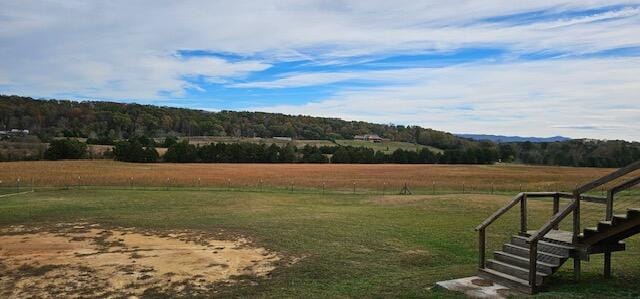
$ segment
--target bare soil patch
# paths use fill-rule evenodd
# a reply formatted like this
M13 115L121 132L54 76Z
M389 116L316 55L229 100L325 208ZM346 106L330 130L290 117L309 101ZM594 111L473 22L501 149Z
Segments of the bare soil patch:
M263 248L252 247L247 239L229 240L216 239L203 233L188 231L174 231L167 233L142 232L132 228L105 229L96 224L62 224L52 229L30 228L16 226L0 229L0 270L3 274L0 278L0 298L66 298L152 296L163 294L172 296L208 294L223 285L234 283L241 279L268 275L280 259L278 255Z

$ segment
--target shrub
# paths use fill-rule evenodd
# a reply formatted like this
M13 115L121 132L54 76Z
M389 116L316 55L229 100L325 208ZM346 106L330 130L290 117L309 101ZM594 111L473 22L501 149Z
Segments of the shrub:
M87 150L87 145L79 141L70 139L63 139L59 140L55 140L50 143L48 148L45 152L44 157L49 160L70 159L79 159L85 157Z

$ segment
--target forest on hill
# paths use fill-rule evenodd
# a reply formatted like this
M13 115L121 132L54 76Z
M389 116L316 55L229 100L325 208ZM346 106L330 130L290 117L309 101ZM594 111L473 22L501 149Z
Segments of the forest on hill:
M206 136L261 137L265 138L279 136L297 139L323 139L327 140L350 139L359 134L376 134L390 140L416 143L444 149L458 148L475 143L449 133L413 126L375 124L358 121L347 121L335 118L325 118L300 115L296 116L275 113L226 111L216 112L170 107L95 101L39 100L17 96L0 96L0 127L28 129L42 140L47 141L54 137L76 137L122 139L138 136L156 137L175 136Z
M475 141L444 132L417 126L390 125L299 115L295 116L275 113L226 111L216 112L179 108L96 101L38 100L26 97L0 95L0 130L20 129L27 130L40 141L49 142L59 137L86 138L97 144L114 144L129 140L194 136L268 137L290 137L296 140L345 140L361 134L376 134L388 140L413 143L445 150L433 156L425 150L422 158L420 151L398 151L389 155L337 144L333 149L324 148L289 149L299 153L300 159L293 159L287 162L311 162L304 158L304 153L317 158L319 153L339 154L337 161L356 163L420 163L477 164L493 163L497 161L549 165L604 167L620 167L640 159L640 143L617 140L599 140L579 139L551 142L509 142ZM224 152L228 149L215 148L213 144L208 148L187 149L193 152L199 151L202 157L195 156L194 161L218 161L211 157L211 150ZM271 160L258 153L265 152L266 148L242 145L259 154L252 154L257 162ZM3 155L2 148L10 145L0 145L0 161L22 159ZM27 159L38 159L45 158L43 153ZM170 155L165 161L179 162ZM228 160L242 162L242 159L230 158ZM139 153L141 148L137 148L131 152ZM144 147L152 147L157 145L149 144Z

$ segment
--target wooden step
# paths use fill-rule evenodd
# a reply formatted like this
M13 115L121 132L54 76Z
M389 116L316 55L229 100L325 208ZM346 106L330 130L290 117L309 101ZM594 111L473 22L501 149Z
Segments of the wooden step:
M626 214L615 214L617 215L613 215L612 222L613 226L621 224L627 221L628 219Z
M493 270L497 271L526 280L528 280L529 276L529 269L523 268L510 264L495 260L490 259L486 261L486 267ZM536 271L536 282L543 283L543 281L548 275L544 273Z
M597 227L585 227L583 231L583 236L584 238L588 238L598 233L599 233Z
M611 228L613 225L612 221L599 221L597 226L597 230L600 231L605 231Z
M537 260L545 262L551 264L562 264L569 256L563 256L551 253L538 251L537 256ZM518 246L511 244L504 244L502 251L519 256L529 259L529 249L525 247Z
M552 243L540 240L538 243L538 251L555 254L560 256L564 256L568 257L573 249L574 248L564 245ZM527 237L517 235L513 235L511 240L511 244L518 246L527 248L529 245L526 241Z
M497 271L487 268L479 269L478 276L492 281L498 284L517 290L526 294L532 294L533 292L532 288L528 286L528 281Z
M494 258L499 261L520 267L528 270L530 265L529 263L529 259L501 251L494 251ZM561 266L557 264L551 264L539 261L537 263L537 271L545 274L550 275L554 273L556 269Z

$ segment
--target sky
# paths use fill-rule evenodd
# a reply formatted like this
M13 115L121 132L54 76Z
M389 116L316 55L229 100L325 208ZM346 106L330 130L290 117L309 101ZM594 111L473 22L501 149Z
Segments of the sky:
M421 126L450 132L531 136L564 136L576 138L619 139L640 141L640 1L497 1L493 0L447 1L335 1L331 0L307 1L162 1L78 1L74 0L52 1L4 0L0 2L0 93L45 98L131 102L217 111L222 110L262 111L332 117L373 122Z

